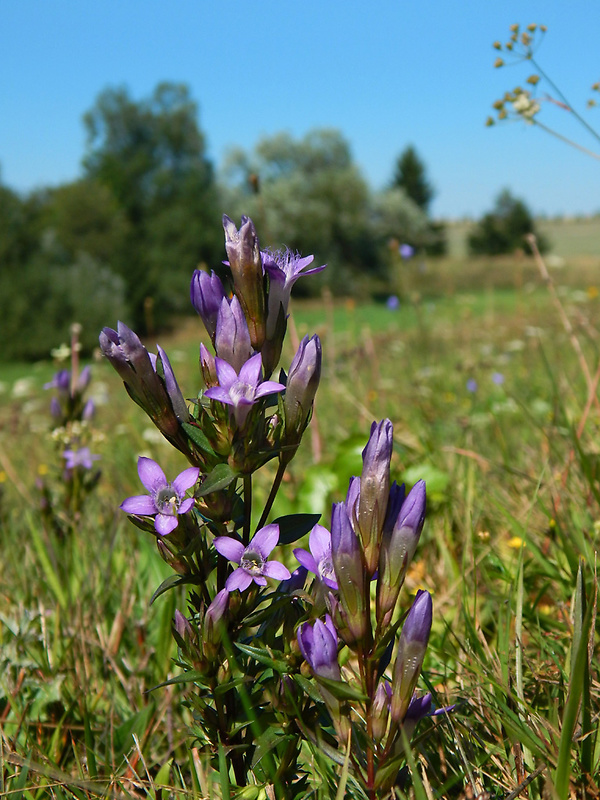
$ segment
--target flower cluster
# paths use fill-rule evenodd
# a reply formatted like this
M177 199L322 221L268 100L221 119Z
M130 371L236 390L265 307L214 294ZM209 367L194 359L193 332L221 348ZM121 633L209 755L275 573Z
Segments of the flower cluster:
M356 778L372 796L383 796L393 787L404 758L404 744L420 718L433 713L431 696L415 694L432 623L432 602L428 592L419 592L402 625L389 675L394 639L403 616L398 597L421 534L425 512L425 486L421 480L408 493L389 478L393 442L391 421L374 422L364 453L362 474L351 481L345 501L334 505L330 530L320 524L318 514L299 514L268 521L285 472L298 448L311 415L321 372L321 344L317 336L303 338L287 370L274 375L282 353L292 286L299 277L323 270L296 253L261 250L252 221L244 216L240 227L223 217L230 279L196 269L191 281L191 300L204 325L210 344L200 343L201 390L185 400L165 352L149 353L137 335L122 323L102 331L101 350L120 374L132 399L142 407L167 439L191 463L171 483L155 460L141 456L137 473L147 493L127 498L120 507L138 527L155 535L160 556L177 572L156 590L155 597L174 586L188 584L188 615L176 612L173 629L182 664L195 684L195 704L201 724L195 734L210 758L223 749L239 787L263 774L255 738L262 724L282 740L269 746L277 767L269 780L282 786L297 781L303 740L315 745L325 736L329 748L344 750L354 726L367 726L353 738L351 765ZM253 508L253 475L271 459L277 459L270 491L260 510ZM308 548L292 548L300 567L291 573L292 554L284 549L308 534ZM262 709L258 728L248 715L253 706ZM318 719L327 711L332 726L325 734ZM349 652L343 668L338 654L344 647ZM318 688L306 692L309 674ZM352 713L348 697L360 698Z

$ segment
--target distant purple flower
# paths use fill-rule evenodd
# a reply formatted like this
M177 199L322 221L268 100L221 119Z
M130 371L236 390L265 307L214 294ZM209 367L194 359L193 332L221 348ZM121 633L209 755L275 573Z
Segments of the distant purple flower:
M410 259L415 253L415 249L411 245L404 243L399 246L399 253L401 257L406 260Z
M303 257L287 249L275 252L267 251L261 251L263 267L269 278L269 288L267 318L267 338L270 339L274 334L281 307L286 315L292 288L295 282L301 277L319 272L325 269L326 265L304 270L314 259L313 255Z
M178 525L178 515L187 513L194 504L194 498L185 498L185 492L194 486L199 477L199 469L195 467L190 467L179 474L172 483L168 482L162 469L154 460L142 456L138 460L138 473L142 483L148 491L150 495L140 495L131 497L124 500L120 507L125 513L146 516L155 516L155 529L160 536L169 535Z
M312 529L309 536L309 542L310 552L301 548L294 549L294 554L300 564L313 573L324 583L331 589L338 590L338 585L335 576L332 559L331 550L331 535L329 531L322 526L317 524Z
M493 383L497 385L501 385L505 382L505 378L503 374L498 372L494 372L492 375L492 379Z
M272 381L259 382L262 368L261 354L257 353L242 366L238 374L232 366L224 360L217 357L215 361L216 370L219 386L210 388L205 392L205 396L232 406L235 419L240 430L244 427L250 408L259 398L285 389L285 385Z
M331 617L327 614L324 622L318 618L313 625L307 622L299 627L297 633L298 643L303 656L317 676L332 680L340 680L340 670L337 658L338 643L336 630Z
M285 581L291 577L289 570L280 562L267 560L269 555L276 546L279 540L279 526L274 523L266 526L258 531L246 547L238 540L232 537L215 537L214 542L215 548L221 555L239 565L227 579L225 587L230 592L236 589L243 591L249 587L253 581L260 586L267 586L267 577Z
M101 456L91 453L88 447L85 447L75 450L68 449L63 452L63 457L66 461L65 468L71 470L81 466L86 469L92 469L93 465L93 461L99 460Z
M57 372L53 377L51 381L44 384L43 388L46 389L56 388L60 392L64 392L68 393L70 386L70 370L64 369Z
M386 305L387 309L393 311L399 309L400 305L400 301L397 295L390 295L386 301Z
M474 393L477 391L478 387L477 381L472 378L467 381L466 386L467 390L472 393Z

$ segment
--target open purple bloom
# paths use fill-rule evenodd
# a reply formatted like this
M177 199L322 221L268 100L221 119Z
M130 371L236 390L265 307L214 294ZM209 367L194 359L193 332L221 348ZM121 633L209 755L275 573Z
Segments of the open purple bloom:
M466 386L467 390L472 393L474 393L477 391L478 387L477 381L472 378L467 381Z
M331 589L338 590L338 585L335 576L332 559L331 550L331 533L324 527L317 524L312 529L309 536L309 542L310 552L301 548L294 549L294 554L300 564L313 573Z
M188 512L194 504L194 498L185 498L185 492L194 486L199 477L199 469L195 467L190 467L179 474L172 483L168 482L162 469L154 460L141 456L138 460L138 474L143 485L148 490L149 494L130 497L123 501L120 508L129 514L144 516L155 516L155 530L162 536L171 533L178 525L178 515Z
M93 461L100 459L100 456L91 453L88 447L84 447L76 450L67 449L63 452L63 456L66 460L65 467L70 470L74 469L80 466L86 469L92 469L93 465Z
M312 626L308 621L299 627L297 633L298 643L303 656L310 666L315 675L332 680L340 680L340 670L337 658L338 643L336 630L331 617L327 614L324 622L318 618Z
M289 249L277 252L261 251L263 267L269 278L269 286L267 320L267 338L272 339L280 312L282 306L286 315L293 285L300 277L322 271L327 265L316 267L309 270L304 270L314 260L314 256L301 257L298 253L294 254Z
M399 246L399 253L402 259L408 260L414 255L415 249L411 245L404 243Z
M286 389L282 384L272 381L266 381L261 383L260 378L262 367L261 353L257 353L242 366L238 374L232 366L224 360L217 357L215 361L216 370L219 386L210 388L205 392L205 396L232 406L235 420L240 430L244 427L250 408L259 398Z
M268 557L279 541L279 526L274 523L266 526L258 531L246 548L239 540L232 537L216 537L214 541L215 548L221 555L239 565L227 579L225 588L230 592L236 589L243 591L249 587L253 581L260 586L265 586L267 577L279 580L288 580L291 576L289 571L282 563L275 561L269 561Z

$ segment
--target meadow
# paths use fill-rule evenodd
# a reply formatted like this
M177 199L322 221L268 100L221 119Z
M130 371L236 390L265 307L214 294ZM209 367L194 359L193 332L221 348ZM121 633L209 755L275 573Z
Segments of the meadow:
M293 303L288 363L298 338L318 332L323 344L323 374L305 443L286 475L272 518L288 513L319 513L327 522L333 500L343 499L351 476L360 473L361 453L372 421L389 417L394 424L393 478L411 485L421 478L427 481L428 503L426 526L406 583L411 593L427 588L434 602L433 627L421 683L433 693L437 706L456 705L450 714L424 721L418 729L407 798L566 798L600 797L600 760L596 550L600 529L600 408L597 389L599 376L600 247L597 222L588 229L585 252L579 248L580 236L552 226L551 286L544 283L531 257L466 260L461 250L464 232L453 232L449 258L397 264L394 287L400 307L388 308L385 295L366 302L331 298ZM120 380L105 361L96 360L90 390L95 399L94 452L101 454L99 484L81 512L64 510L66 536L45 523L40 481L60 485L61 463L43 386L57 369L54 363L0 365L0 527L4 554L0 590L0 795L18 799L123 797L224 798L227 794L185 732L194 723L184 684L160 685L178 674L177 649L170 632L176 607L184 611L184 592L170 591L149 605L155 587L171 573L157 555L153 537L131 526L118 506L125 497L138 493L137 456L147 454L173 475L186 466L128 398ZM181 387L199 387L198 344L207 337L199 320L187 318L159 342L169 354ZM311 798L336 798L336 778L306 754ZM242 798L271 797L266 789L250 786L233 795ZM255 485L256 498L267 497L267 479ZM350 781L345 797L364 797Z

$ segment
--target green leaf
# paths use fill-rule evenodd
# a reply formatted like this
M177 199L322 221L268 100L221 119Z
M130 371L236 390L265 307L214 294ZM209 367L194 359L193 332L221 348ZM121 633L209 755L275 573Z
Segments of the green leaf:
M363 702L367 700L366 696L359 690L343 681L339 681L318 677L317 680L339 700L348 699Z
M444 501L450 478L449 474L426 462L415 465L406 470L402 476L403 480L407 485L411 486L421 479L425 480L427 489L427 498L438 503Z
M182 426L188 437L198 448L209 455L216 455L206 436L198 426L190 423L182 423Z
M279 525L280 535L278 544L282 545L286 545L297 541L310 531L318 522L321 515L317 514L300 513L280 517L273 521Z
M177 574L175 574L170 576L161 583L152 596L150 602L151 606L158 597L170 589L179 585L192 582L184 576Z
M213 492L218 491L225 488L239 476L227 463L221 463L216 466L205 478L196 494L197 497L202 497Z
M256 660L256 661L272 668L279 673L283 674L287 674L289 670L288 664L283 660L273 658L266 649L238 643L236 643L236 646L240 651Z
M135 735L139 740L143 739L148 729L149 723L154 711L154 703L150 703L140 711L132 716L128 719L114 731L114 744L115 756L119 760L124 757L133 745L133 736Z

